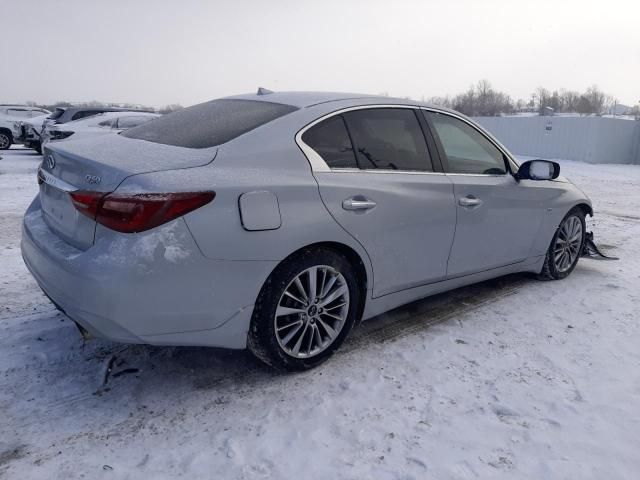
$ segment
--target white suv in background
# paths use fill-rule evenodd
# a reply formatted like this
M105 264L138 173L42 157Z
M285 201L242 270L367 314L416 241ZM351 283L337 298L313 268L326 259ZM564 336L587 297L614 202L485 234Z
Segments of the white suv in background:
M21 122L27 119L52 113L42 108L23 105L0 105L0 150L7 149L20 138L21 132Z

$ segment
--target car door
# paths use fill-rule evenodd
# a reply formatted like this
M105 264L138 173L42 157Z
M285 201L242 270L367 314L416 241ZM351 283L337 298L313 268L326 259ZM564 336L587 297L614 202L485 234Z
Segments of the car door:
M439 150L446 175L453 182L457 215L456 230L447 269L447 277L455 277L487 270L520 262L532 255L532 247L541 228L544 215L545 198L553 195L553 191L533 182L518 182L511 173L511 167L505 154L483 133L469 122L444 112L425 111Z
M426 123L413 108L358 108L336 114L309 127L301 136L301 146L319 156L325 168L313 168L323 202L336 221L364 247L370 258L373 270L373 293L375 297L444 279L446 274L446 264L455 229L455 211L452 182L433 163L427 141L431 142L431 149L436 150L432 140L425 136Z

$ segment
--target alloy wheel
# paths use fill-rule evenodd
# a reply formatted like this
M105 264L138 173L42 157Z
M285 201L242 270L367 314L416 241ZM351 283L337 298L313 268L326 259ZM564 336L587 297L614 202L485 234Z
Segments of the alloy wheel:
M349 289L345 278L338 270L326 265L319 265L307 269L296 276L285 289L278 303L274 319L275 332L279 346L289 355L296 358L310 358L324 351L336 340L345 324L349 310Z
M9 137L5 134L0 134L0 149L7 149L10 145L10 141Z
M554 258L554 263L557 271L563 273L569 270L580 254L580 250L582 246L583 228L581 220L576 216L569 216L560 227L556 239L553 252Z

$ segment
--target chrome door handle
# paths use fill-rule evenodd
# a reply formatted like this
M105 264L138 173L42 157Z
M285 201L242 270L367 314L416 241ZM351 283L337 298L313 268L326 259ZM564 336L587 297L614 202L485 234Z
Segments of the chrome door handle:
M460 206L467 207L472 207L481 205L483 202L479 199L475 197L471 196L467 196L465 197L459 198L458 202Z
M343 209L348 210L366 210L374 208L377 205L376 202L368 199L348 198L343 201L342 204Z

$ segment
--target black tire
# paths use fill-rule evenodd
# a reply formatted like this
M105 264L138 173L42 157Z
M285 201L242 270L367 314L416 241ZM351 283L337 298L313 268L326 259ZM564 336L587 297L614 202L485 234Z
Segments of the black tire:
M306 370L317 366L327 360L343 342L356 322L362 295L358 286L357 278L353 267L345 256L331 249L321 247L303 250L282 262L271 274L260 291L253 313L248 338L248 348L257 358L276 369L292 371ZM280 345L276 336L275 316L280 300L286 289L296 277L306 270L315 266L328 266L334 269L344 277L349 295L348 312L342 328L331 344L324 350L311 357L299 358L290 355Z
M576 266L580 257L580 255L584 246L586 231L585 214L583 210L579 208L574 208L565 215L555 232L546 255L542 270L538 276L539 280L558 280L563 279L570 275ZM575 217L579 220L582 227L582 234L580 239L580 243L578 247L578 253L566 270L562 271L558 268L554 259L556 243L561 231L563 225L573 217Z
M1 132L0 130L0 150L6 150L10 148L13 142L13 138L11 134L6 131L2 130Z
M39 142L35 144L34 149L38 154L42 155L42 150L41 143Z

